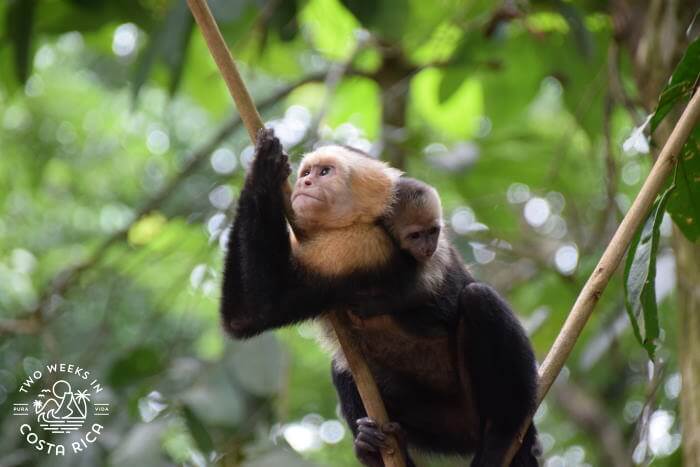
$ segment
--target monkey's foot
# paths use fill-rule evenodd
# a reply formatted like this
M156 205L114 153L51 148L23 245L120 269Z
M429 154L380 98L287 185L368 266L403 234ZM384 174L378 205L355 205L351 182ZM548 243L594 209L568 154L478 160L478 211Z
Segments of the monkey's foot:
M378 423L372 418L366 417L357 420L358 432L354 441L354 447L357 458L365 465L371 467L382 467L383 463L381 457L381 450L392 449L389 439L390 434L395 436L399 444L399 449L406 451L404 433L399 424L394 422L387 423L380 427Z

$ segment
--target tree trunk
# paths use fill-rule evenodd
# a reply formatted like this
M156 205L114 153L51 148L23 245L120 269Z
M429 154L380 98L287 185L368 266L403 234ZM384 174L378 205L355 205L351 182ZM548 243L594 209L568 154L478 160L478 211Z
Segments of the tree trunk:
M679 353L680 369L682 377L681 406L681 417L683 429L683 451L684 465L689 466L700 465L700 244L694 244L689 241L674 226L674 248L677 266L678 300L680 330L679 335Z
M406 118L410 78L416 69L408 63L400 53L387 47L383 53L382 67L375 73L374 78L380 87L382 99L381 140L383 144L382 153L385 160L398 169L405 170L406 166L405 154L403 148L405 137Z

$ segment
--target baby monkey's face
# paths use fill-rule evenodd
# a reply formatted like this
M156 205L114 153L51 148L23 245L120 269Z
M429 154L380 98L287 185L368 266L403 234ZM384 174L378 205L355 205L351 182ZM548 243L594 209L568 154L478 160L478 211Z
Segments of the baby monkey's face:
M434 223L427 225L419 225L415 224L405 226L400 233L400 245L401 249L408 251L417 261L422 262L426 261L431 258L437 249L441 228L440 224Z

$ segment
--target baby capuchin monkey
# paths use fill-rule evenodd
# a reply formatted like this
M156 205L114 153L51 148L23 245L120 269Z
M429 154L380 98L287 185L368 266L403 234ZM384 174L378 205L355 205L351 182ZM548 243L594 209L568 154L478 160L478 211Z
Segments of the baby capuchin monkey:
M391 213L383 219L383 223L387 230L397 241L399 248L411 254L419 263L423 263L430 259L437 250L443 224L442 209L439 195L433 187L413 178L402 177L396 182L395 191L396 198Z
M378 221L394 241L397 248L407 254L404 267L415 269L417 273L414 281L399 293L404 303L422 302L436 289L444 278L446 265L456 264L448 241L442 232L443 220L441 201L437 189L419 180L402 176L395 181L393 192L393 200L389 209ZM385 314L389 310L397 306L397 299L380 287L367 287L354 293L355 303L350 303L354 315L365 318Z

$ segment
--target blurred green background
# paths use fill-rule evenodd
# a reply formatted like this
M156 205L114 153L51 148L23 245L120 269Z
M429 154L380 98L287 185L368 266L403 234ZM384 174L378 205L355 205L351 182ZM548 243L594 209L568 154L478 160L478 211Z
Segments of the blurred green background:
M252 149L223 82L183 0L7 0L0 5L0 269L0 466L110 465L355 466L349 433L340 422L327 356L316 343L314 325L307 324L235 343L219 327L217 310L224 243ZM696 1L471 1L211 0L210 5L268 125L273 125L293 159L320 142L339 142L363 148L439 188L453 240L475 275L507 295L530 334L540 360L545 356L578 293L649 170L657 145L635 132L655 106L660 92L695 32ZM699 277L696 264L676 261L683 242L667 215L662 225L656 280L662 332L654 364L635 341L625 310L620 274L609 286L559 380L537 414L546 466L682 465L679 355L694 350L681 337L679 296L698 285L677 283L676 277ZM74 363L91 370L107 389L100 395L113 407L100 439L80 455L53 456L36 450L18 433L20 418L12 416L12 404L23 400L17 388L33 370L51 362ZM423 458L420 465L464 465L449 459Z

